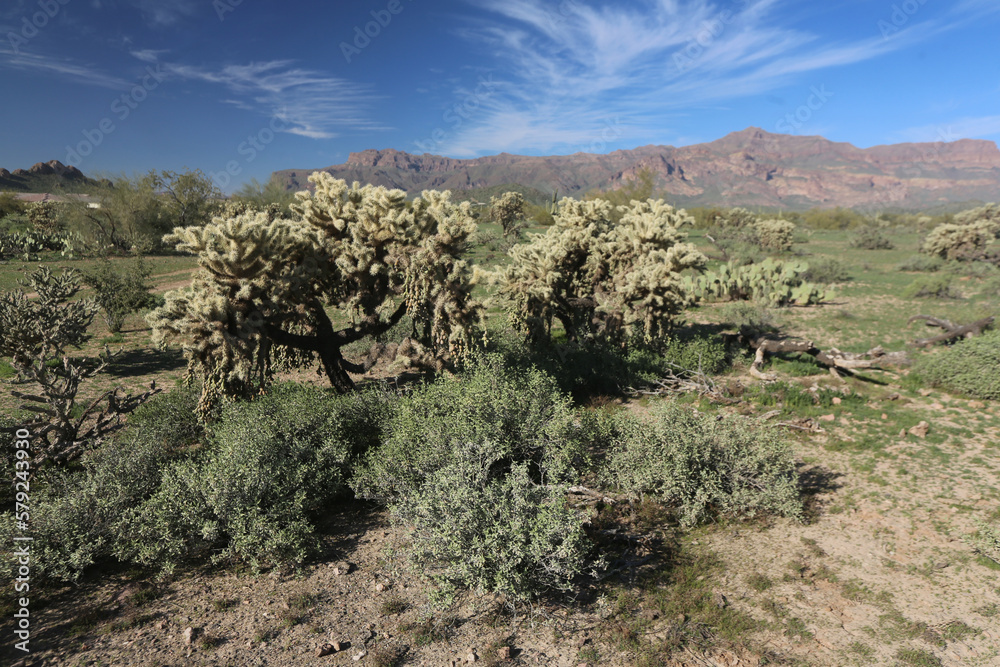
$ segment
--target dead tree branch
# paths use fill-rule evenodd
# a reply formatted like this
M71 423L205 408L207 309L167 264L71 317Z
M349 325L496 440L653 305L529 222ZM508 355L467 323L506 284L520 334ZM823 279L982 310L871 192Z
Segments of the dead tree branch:
M995 317L991 316L965 325L957 325L946 319L923 315L915 315L908 319L908 325L916 321L924 321L925 326L943 329L945 333L938 335L913 341L912 345L916 347L929 347L935 344L950 342L959 338L969 338L980 335L994 323Z

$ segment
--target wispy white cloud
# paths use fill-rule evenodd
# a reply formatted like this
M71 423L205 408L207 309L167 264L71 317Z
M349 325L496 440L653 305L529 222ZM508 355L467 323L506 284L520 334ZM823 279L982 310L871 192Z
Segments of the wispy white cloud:
M148 23L155 27L165 27L172 26L184 19L194 16L198 12L199 6L194 0L129 0L131 4L141 12Z
M130 55L141 61L149 63L155 63L159 61L161 55L168 53L168 50L143 49L141 50L136 50L130 51Z
M642 0L637 4L595 4L590 0L566 0L560 4L541 0L471 0L501 20L483 21L463 30L464 36L492 46L503 69L497 72L497 93L483 103L477 113L438 147L440 152L463 156L505 150L585 149L607 135L607 119L618 117L623 140L664 134L664 121L676 112L774 90L820 70L863 62L917 43L943 26L929 21L911 24L887 41L873 28L871 36L853 41L829 42L799 28L782 25L786 0L743 0L720 4L709 1Z
M990 115L992 116L969 117L962 117L938 124L907 128L898 132L898 138L905 141L922 142L952 141L961 138L989 138L1000 136L1000 115Z
M357 84L348 80L329 76L320 72L296 67L291 60L277 60L243 65L230 65L218 69L173 63L163 63L163 68L170 77L219 85L230 95L224 102L280 119L290 126L285 132L316 139L334 138L342 130L388 130L373 118L371 107L377 98L369 86Z
M135 85L122 78L107 73L97 68L66 60L42 55L38 55L25 52L17 53L11 50L0 48L0 69L5 69L34 72L56 76L81 84L121 90L127 89Z

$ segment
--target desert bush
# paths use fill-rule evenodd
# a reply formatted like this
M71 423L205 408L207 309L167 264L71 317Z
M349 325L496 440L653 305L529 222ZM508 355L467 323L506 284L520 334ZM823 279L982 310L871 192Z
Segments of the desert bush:
M537 370L506 369L497 355L478 359L462 380L443 379L419 389L399 403L382 446L371 452L350 484L361 496L386 501L395 520L414 526L414 553L443 587L464 586L522 599L547 590L563 590L584 566L587 547L582 531L582 518L567 507L558 483L576 479L585 461L588 432L552 379Z
M936 275L934 276L926 276L918 278L911 283L903 290L902 295L905 299L920 298L961 299L961 294L951 286L951 277L942 275Z
M889 250L894 248L894 244L884 232L883 230L877 227L870 226L866 226L859 229L849 237L849 247L870 250Z
M934 272L938 271L945 266L945 262L939 257L929 257L925 255L914 255L909 258L900 264L897 268L901 271L926 272Z
M849 281L851 277L846 265L838 260L830 258L820 258L811 260L806 271L801 274L801 278L805 281L821 284L827 284L844 282Z
M724 305L717 313L722 322L732 325L738 330L745 329L762 332L777 330L774 313L765 306L749 302L738 301Z
M993 330L980 336L959 341L952 346L918 358L914 364L913 372L931 386L943 388L978 398L989 399L1000 399L1000 331Z
M623 416L617 424L618 432L609 454L606 471L607 481L629 495L654 497L673 508L680 524L692 526L715 517L753 517L764 513L800 518L802 510L797 488L794 459L789 445L777 431L759 422L736 416L722 417L700 414L673 403L661 403L653 408L647 417Z
M34 500L33 527L39 575L72 582L86 567L108 557L169 570L180 563L212 555L214 561L239 561L256 569L271 565L296 565L316 548L315 514L344 490L353 461L378 441L392 403L378 392L361 392L340 398L311 387L278 385L273 393L251 403L231 402L220 408L217 421L205 427L197 421L198 389L178 389L141 407L132 417L127 428L106 445L87 456L80 472L54 471Z
M129 314L154 305L156 301L150 293L151 286L148 281L153 269L138 255L128 266L119 269L111 261L104 259L94 268L82 274L82 281L96 291L95 299L101 310L103 318L110 331L114 333L120 332L126 318Z
M128 512L123 520L128 529L116 554L122 559L169 569L181 562L213 553L212 561L244 562L256 571L263 567L301 564L317 545L314 529L314 514L347 489L346 481L357 456L378 441L389 404L377 391L337 397L316 388L299 385L279 385L269 394L255 401L230 403L221 407L219 419L210 426L208 444L203 453L180 461L165 472L160 486L148 499Z
M82 470L75 472L57 470L46 476L44 484L36 485L32 521L34 571L38 577L74 582L87 567L116 553L124 540L132 539L127 527L127 516L159 487L164 473L171 463L202 436L202 432L193 411L197 403L197 392L178 389L167 394L161 394L139 408L130 418L128 427L114 439L85 457Z
M450 461L427 477L421 487L393 506L394 516L414 527L414 555L430 578L439 584L445 594L458 587L504 595L512 602L527 600L545 592L570 590L575 578L585 570L590 544L583 530L583 517L566 505L565 493L561 488L541 486L533 479L527 463L512 463L504 475L495 475L483 461L502 462L504 455L497 443L470 440L464 443L455 443Z

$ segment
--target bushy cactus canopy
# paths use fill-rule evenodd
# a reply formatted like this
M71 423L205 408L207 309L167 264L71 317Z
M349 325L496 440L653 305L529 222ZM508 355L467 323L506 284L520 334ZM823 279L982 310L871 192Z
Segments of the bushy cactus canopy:
M554 318L561 323L569 340L579 340L589 336L601 336L612 340L639 333L650 338L661 336L671 325L673 318L690 303L690 295L681 284L680 273L689 268L702 269L707 259L688 242L678 228L692 219L682 210L677 210L660 200L634 201L630 205L616 208L623 215L617 224L612 223L613 204L601 199L582 201L563 198L554 224L546 233L532 235L530 242L510 249L510 263L490 277L498 287L498 296L507 301L515 323L534 343L549 339Z
M190 289L168 293L165 305L148 316L157 341L181 340L189 360L189 372L204 380L203 409L221 394L248 395L269 382L276 353L301 364L318 357L332 385L342 392L354 387L348 372L365 370L345 360L340 348L354 341L384 333L409 313L422 344L444 356L465 345L479 314L470 297L470 273L462 256L468 236L476 229L467 204L453 204L448 194L428 190L410 204L402 191L373 186L349 185L322 172L310 176L316 191L298 193L292 219L278 218L275 212L242 211L230 217L220 217L204 227L177 228L165 240L199 256L200 268ZM337 330L333 321L350 318L350 324ZM339 311L333 318L327 308Z
M948 259L975 259L1000 233L1000 208L995 204L988 204L985 206L973 209L955 215L953 223L939 225L927 235L920 252Z

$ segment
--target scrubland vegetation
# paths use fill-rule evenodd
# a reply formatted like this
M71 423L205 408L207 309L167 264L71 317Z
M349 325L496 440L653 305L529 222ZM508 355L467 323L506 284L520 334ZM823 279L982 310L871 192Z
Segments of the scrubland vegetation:
M14 463L13 429L32 431L32 585L44 646L69 664L296 663L308 652L384 665L463 659L470 650L488 664L559 660L574 664L995 664L999 641L1000 495L1000 336L990 326L1000 304L999 217L994 204L951 216L864 216L845 210L759 215L745 209L685 212L658 200L644 175L621 190L554 202L542 227L520 194L497 194L487 218L443 192L405 193L314 176L315 190L289 200L259 183L226 204L197 172L124 179L100 194L100 209L0 201L0 375L13 389L3 400L2 451ZM8 512L0 525L8 545L16 528ZM923 322L942 335L918 340Z

